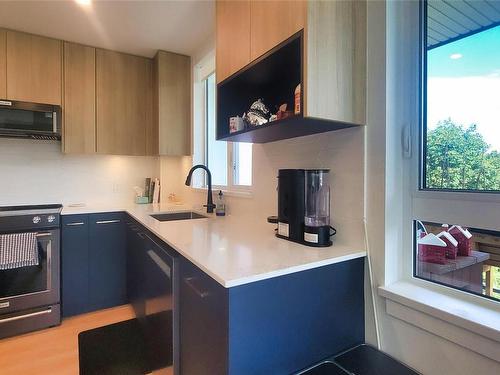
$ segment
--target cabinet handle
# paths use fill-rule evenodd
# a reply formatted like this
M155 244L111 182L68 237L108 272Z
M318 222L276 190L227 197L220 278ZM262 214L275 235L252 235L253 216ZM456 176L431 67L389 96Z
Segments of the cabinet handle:
M171 278L171 270L170 266L163 261L153 250L148 250L147 253L149 256L163 272L168 278Z
M52 235L52 233L48 232L44 232L42 233L37 233L36 236L37 238L42 237L48 237Z
M3 319L0 320L0 324L19 320L37 316L41 315L48 314L52 313L52 308L48 308L48 309L41 311L36 312L23 315L17 316L12 317Z
M96 221L96 224L105 224L120 223L120 220L105 220L101 221Z
M73 222L75 223L71 223L65 224L68 226L78 226L85 225L85 223L83 222Z
M209 292L205 290L205 291L200 290L195 284L194 281L198 278L192 277L187 277L189 278L184 278L185 283L201 298L205 298L209 296Z
M142 239L145 240L146 238L144 233L138 232L137 231L137 235Z

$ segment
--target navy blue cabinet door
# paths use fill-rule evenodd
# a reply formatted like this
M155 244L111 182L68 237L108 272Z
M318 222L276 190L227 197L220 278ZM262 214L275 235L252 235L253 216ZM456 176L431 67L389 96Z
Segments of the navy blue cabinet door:
M89 304L91 309L95 310L124 304L127 302L126 289L126 243L124 219L124 213L107 213L103 214L89 214L90 230L89 257Z
M71 215L62 217L61 265L62 313L63 317L66 317L83 313L88 311L89 293L88 284L89 258L88 260L89 236L89 230L88 215Z
M228 297L227 290L188 261L181 258L180 269L180 373L184 375L201 375L212 374L223 375L228 373Z

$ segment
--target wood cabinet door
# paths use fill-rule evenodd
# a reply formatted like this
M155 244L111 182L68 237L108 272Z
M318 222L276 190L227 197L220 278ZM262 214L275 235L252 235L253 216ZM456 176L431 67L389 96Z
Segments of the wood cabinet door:
M95 153L96 149L95 103L95 48L73 43L64 42L64 92L63 151L66 153Z
M251 48L251 59L252 61L285 40L292 35L305 27L307 14L307 1L303 0L293 1L280 1L273 0L269 1L251 1L251 27L250 25L251 34L250 44Z
M96 49L96 64L97 140L97 152L105 154L146 155L146 135L148 127L151 127L152 117L152 61L151 59L100 49Z
M241 1L219 0L216 4L216 75L217 83L222 81L246 65L250 62L250 1Z
M7 88L6 77L7 79L6 64L7 60L6 55L6 34L7 34L5 30L0 29L0 99L6 99L7 93Z
M19 32L7 30L7 98L13 100L26 101L38 103L61 105L62 97L62 41Z
M157 112L156 111L158 134L153 138L159 146L159 154L169 156L191 155L191 60L189 56L182 55L163 51L159 51L154 60L156 81L155 82L155 103L158 107Z

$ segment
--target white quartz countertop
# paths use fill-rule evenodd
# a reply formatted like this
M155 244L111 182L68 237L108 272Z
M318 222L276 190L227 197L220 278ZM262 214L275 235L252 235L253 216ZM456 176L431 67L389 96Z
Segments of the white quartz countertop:
M275 225L267 223L265 217L258 219L242 216L231 215L223 217L212 216L202 219L184 220L161 222L149 216L154 213L182 211L190 209L186 206L172 205L127 205L123 206L102 206L64 207L62 215L120 211L125 211L170 246L226 288L233 287L253 282L366 256L362 238L344 240L339 236L333 239L333 246L324 248L309 247L275 237Z

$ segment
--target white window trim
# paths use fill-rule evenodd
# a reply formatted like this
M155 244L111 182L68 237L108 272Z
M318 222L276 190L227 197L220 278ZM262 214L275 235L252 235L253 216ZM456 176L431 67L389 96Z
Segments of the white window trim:
M481 304L469 300L463 296L455 297L450 293L443 293L440 287L437 291L432 282L422 282L430 285L419 286L418 283L401 281L379 289L379 294L386 299L386 312L393 317L420 328L428 332L439 336L493 360L499 361L500 355L500 325L499 310L485 303ZM482 299L486 302L494 302L488 300Z
M500 303L489 299L438 284L413 277L413 232L412 223L414 219L464 224L474 227L500 230L492 225L500 223L499 212L500 195L485 193L449 193L418 190L418 177L419 159L419 103L418 92L419 68L416 64L418 52L411 47L419 44L419 1L411 2L388 2L387 21L387 103L388 113L387 117L386 156L388 161L392 156L401 159L387 166L386 175L388 182L387 190L403 190L403 202L386 202L386 253L384 285L378 288L379 295L385 298L387 313L397 318L497 361L500 356ZM413 154L410 159L404 159L401 138L404 129L409 123ZM391 228L395 222L399 228Z
M231 142L227 142L227 185L212 185L212 191L217 191L222 190L225 195L230 196L248 198L253 196L252 185L238 185L234 184L234 161L233 157L234 149L234 144ZM215 72L215 55L213 50L208 55L203 58L199 63L194 66L194 81L193 88L196 83L200 83ZM207 188L206 186L192 186L191 188L195 191L206 192ZM203 145L203 151L204 159L202 164L206 164L206 152L205 147L206 143L204 140ZM204 125L201 130L203 139L205 140L206 134L206 128ZM201 112L200 108L192 107L195 112L194 117L199 118L196 114L196 111ZM200 102L200 103L204 101L205 92L203 92ZM194 87L194 95L201 95ZM203 113L202 120L205 125L206 124L206 120ZM197 123L194 126L200 127ZM192 144L196 144L195 139ZM252 173L252 181L253 179L253 171ZM206 183L206 176L205 178L205 185ZM196 162L200 162L198 159ZM193 132L194 137L195 132Z

